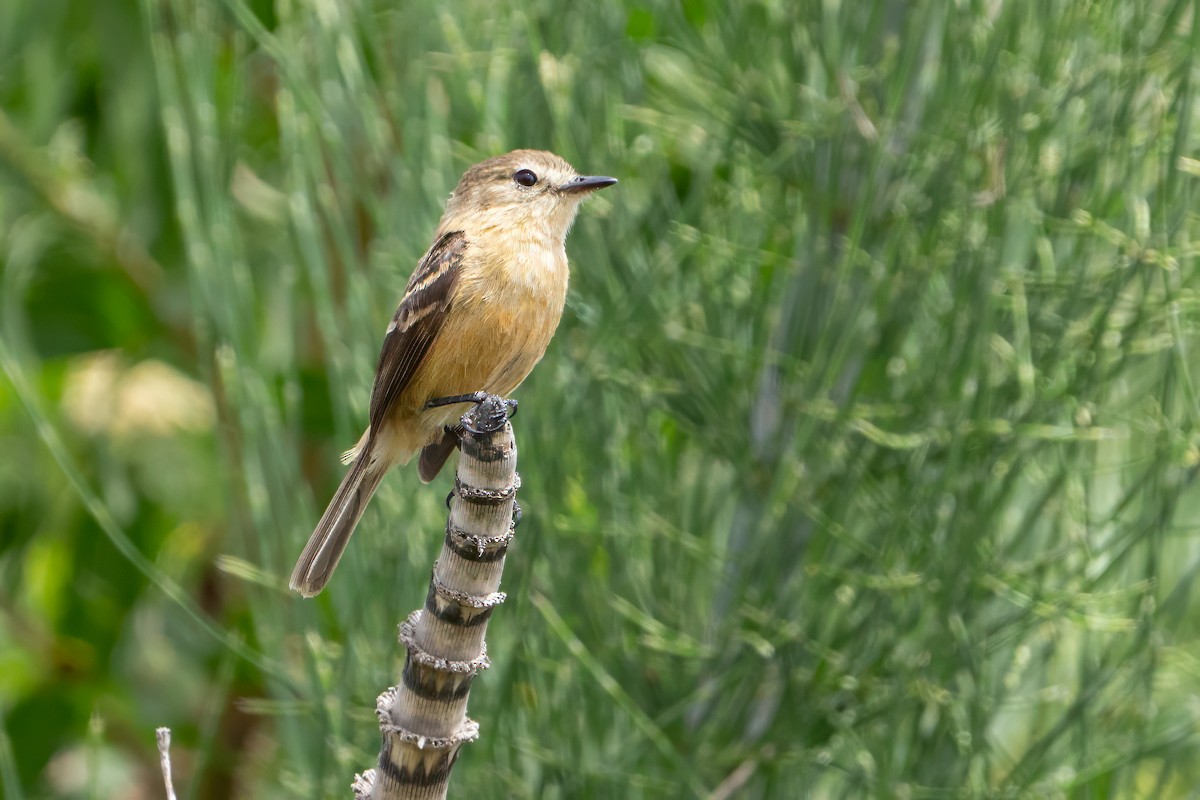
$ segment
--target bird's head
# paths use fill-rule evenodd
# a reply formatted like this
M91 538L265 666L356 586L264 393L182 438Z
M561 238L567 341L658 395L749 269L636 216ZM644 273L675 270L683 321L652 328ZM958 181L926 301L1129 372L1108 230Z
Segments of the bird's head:
M494 227L534 235L542 235L561 241L565 238L582 200L594 191L617 183L616 178L581 175L561 157L547 151L517 150L476 164L466 171L450 198L438 232L460 229L471 231Z

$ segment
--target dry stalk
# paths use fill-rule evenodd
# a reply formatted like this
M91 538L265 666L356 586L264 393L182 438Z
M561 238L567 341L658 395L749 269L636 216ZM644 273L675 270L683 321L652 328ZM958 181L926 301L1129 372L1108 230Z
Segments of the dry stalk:
M489 665L484 639L492 610L506 598L499 590L506 552L520 513L514 497L520 482L516 470L516 449L506 400L491 395L462 417L461 450L443 547L434 567L424 608L411 613L400 626L400 639L408 652L400 685L388 689L378 698L376 710L384 740L376 767L354 778L355 800L435 800L446 797L450 774L462 745L478 737L479 725L466 716L468 694L475 676Z

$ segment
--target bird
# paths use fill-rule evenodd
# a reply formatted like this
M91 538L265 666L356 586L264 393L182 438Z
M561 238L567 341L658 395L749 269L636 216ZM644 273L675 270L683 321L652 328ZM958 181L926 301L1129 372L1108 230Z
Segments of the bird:
M564 159L548 151L520 149L485 160L467 169L451 194L427 252L419 260L383 338L369 403L369 424L356 445L342 456L349 468L298 559L288 585L306 598L318 594L327 584L371 497L390 468L407 463L419 452L418 473L422 482L432 481L459 442L452 425L463 412L464 403L430 404L480 392L506 397L520 385L543 356L562 316L570 271L564 243L584 197L618 182L613 177L580 174Z

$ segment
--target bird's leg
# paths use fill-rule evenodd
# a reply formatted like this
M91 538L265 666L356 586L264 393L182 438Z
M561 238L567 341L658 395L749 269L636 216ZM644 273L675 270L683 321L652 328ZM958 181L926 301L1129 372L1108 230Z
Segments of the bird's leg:
M426 402L425 407L427 409L462 403L474 403L475 407L462 416L460 427L475 435L493 433L501 428L505 421L515 416L518 405L516 400L503 398L481 391L477 392L432 399Z
M489 395L482 391L476 391L476 392L431 399L424 404L426 409L462 403L468 403L481 404Z

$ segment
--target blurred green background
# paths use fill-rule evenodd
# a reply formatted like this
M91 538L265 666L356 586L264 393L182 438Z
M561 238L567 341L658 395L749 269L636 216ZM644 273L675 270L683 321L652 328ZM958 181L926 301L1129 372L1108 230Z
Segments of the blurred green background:
M161 797L152 729L170 725L180 797L340 797L377 755L374 697L400 677L395 625L422 602L441 536L450 472L424 488L410 469L387 480L327 592L312 602L286 592L286 574L342 473L337 457L361 432L381 333L460 173L473 162L515 147L553 148L582 170L622 179L586 205L567 246L574 264L568 310L546 359L517 394L524 517L488 640L493 666L475 685L470 711L483 730L456 766L452 795L514 798L1193 797L1200 782L1200 600L1191 589L1200 562L1198 257L1200 253L1200 3L1195 0L772 2L354 2L277 0L6 0L0 7L0 788L3 798Z

